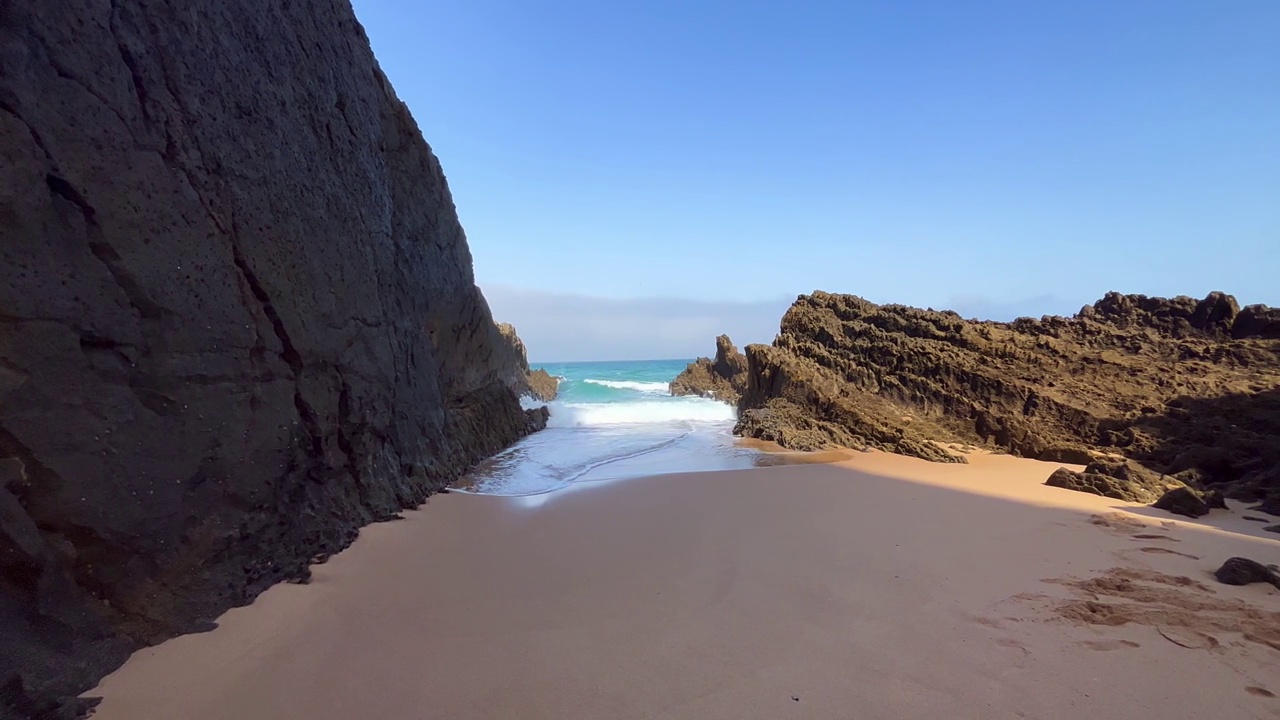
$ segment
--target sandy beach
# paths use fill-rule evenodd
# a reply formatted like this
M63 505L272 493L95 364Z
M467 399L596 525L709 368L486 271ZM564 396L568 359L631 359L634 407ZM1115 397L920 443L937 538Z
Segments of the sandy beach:
M1214 582L1211 572L1230 555L1280 563L1280 537L1235 513L1216 512L1204 523L1175 520L1149 508L1041 485L1057 464L974 454L969 465L942 465L881 453L858 453L840 462L631 479L521 500L448 493L397 521L367 527L352 547L315 568L311 584L274 586L252 605L225 613L215 631L181 637L139 652L87 695L102 695L96 720L205 720L407 718L1061 718L1280 718L1280 591L1266 585L1231 587Z

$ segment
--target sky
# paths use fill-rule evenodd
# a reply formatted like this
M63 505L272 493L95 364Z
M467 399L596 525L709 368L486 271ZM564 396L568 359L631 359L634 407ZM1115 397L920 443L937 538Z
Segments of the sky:
M1280 304L1280 4L1273 0L1074 2L907 0L871 2L545 2L353 0L379 61L445 168L474 259L476 277L498 319L515 323L535 359L551 360L687 357L712 351L714 335L736 326L739 343L771 341L782 311L799 294L819 289L997 319L1075 311L1110 290L1165 296L1230 291L1244 303Z

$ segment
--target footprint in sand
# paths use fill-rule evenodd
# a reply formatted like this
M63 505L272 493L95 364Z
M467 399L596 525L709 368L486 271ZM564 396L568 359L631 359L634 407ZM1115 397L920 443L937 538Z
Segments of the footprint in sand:
M1139 643L1127 640L1088 640L1076 643L1076 645L1097 651L1111 651L1129 648L1137 648L1142 646Z
M1175 555L1194 560L1200 560L1201 557L1161 547L1149 546L1145 546L1137 549L1141 552L1155 554L1166 554Z
M1157 626L1157 631L1160 635L1171 642L1184 648L1212 650L1219 647L1220 643L1216 637L1184 627L1168 626Z
M1142 534L1136 534L1132 536L1133 539L1150 540L1159 540L1171 542L1181 542L1176 538L1170 537L1165 535L1151 534L1144 533Z
M1171 542L1179 542L1179 540L1159 531L1172 528L1172 523L1163 523L1158 527L1149 524L1139 519L1118 512L1108 513L1091 515L1088 520L1090 524L1102 527L1116 534L1130 537L1136 540L1157 540Z
M1147 523L1119 512L1111 512L1113 513L1097 514L1091 515L1088 520L1092 524L1125 534L1131 534L1152 528Z
M1275 698L1276 694L1264 688L1256 686L1248 686L1244 689L1249 693L1256 696L1271 698Z
M1012 639L999 639L996 644L1000 647L1012 649L1020 651L1023 655L1030 655L1031 651L1025 647L1022 643Z

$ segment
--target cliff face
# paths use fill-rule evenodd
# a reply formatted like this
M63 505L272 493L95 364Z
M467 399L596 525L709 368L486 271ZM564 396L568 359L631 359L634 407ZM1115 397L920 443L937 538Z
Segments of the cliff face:
M54 697L78 693L137 646L194 629L281 579L304 577L308 561L345 547L360 526L417 504L475 462L536 427L545 414L525 414L505 381L513 368L472 274L471 257L440 165L379 69L347 0L235 0L194 6L164 2L92 3L12 0L0 12L0 549L0 706L21 717L60 713Z
M516 394L544 402L550 402L557 397L559 380L544 369L529 370L526 347L511 324L507 323L499 323L498 328L503 341L504 364L512 370L505 379L508 385Z
M740 405L739 433L806 450L830 445L869 446L935 460L954 460L934 441L983 443L1026 457L1088 465L1096 452L1123 455L1172 478L1145 480L1139 489L1125 472L1115 478L1127 492L1147 498L1165 486L1223 487L1242 499L1267 501L1265 506L1280 512L1280 351L1273 310L1261 305L1240 309L1233 297L1216 292L1201 300L1110 294L1072 318L1019 319L1011 323L966 321L956 314L891 305L878 306L855 296L820 293L800 297L784 317L774 346L748 346L748 384ZM1078 478L1072 481L1081 488L1098 485Z
M732 404L737 404L746 384L747 374L747 364L745 356L734 346L727 334L716 338L716 353L714 358L699 358L687 366L669 385L669 393L674 396L684 396L693 395L717 399Z

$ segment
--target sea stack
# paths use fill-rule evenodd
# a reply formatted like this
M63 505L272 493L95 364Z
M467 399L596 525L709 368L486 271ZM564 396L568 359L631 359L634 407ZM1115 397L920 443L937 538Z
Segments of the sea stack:
M669 393L674 396L698 396L720 400L733 405L737 404L745 387L747 375L747 364L745 356L735 347L728 335L720 335L716 340L716 352L714 358L701 357L689 364L669 385Z

